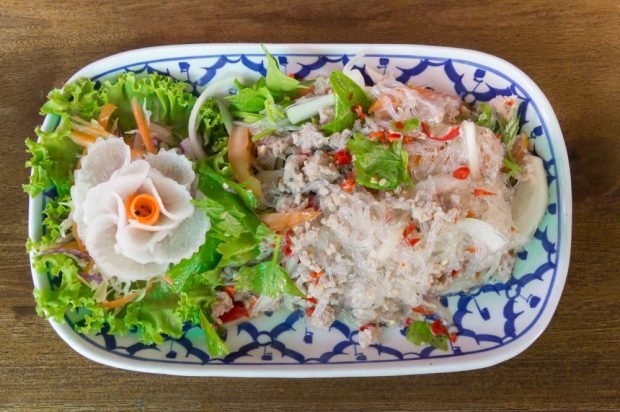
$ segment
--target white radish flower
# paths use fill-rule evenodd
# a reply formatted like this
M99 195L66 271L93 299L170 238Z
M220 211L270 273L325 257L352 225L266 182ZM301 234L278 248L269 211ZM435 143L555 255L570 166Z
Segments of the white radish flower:
M145 159L131 160L130 148L120 138L100 139L88 148L88 154L81 159L81 168L75 171L75 183L71 190L72 202L72 219L76 222L79 235L103 277L114 277L123 281L147 280L156 276L164 275L170 264L175 264L195 253L203 242L210 227L210 221L203 211L195 209L192 203L192 185L196 177L190 160L172 150L162 150L157 154L148 154Z

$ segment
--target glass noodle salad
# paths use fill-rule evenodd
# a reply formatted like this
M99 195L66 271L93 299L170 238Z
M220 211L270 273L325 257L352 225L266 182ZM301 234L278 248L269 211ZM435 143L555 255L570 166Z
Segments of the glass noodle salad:
M167 337L179 338L188 327L202 327L210 356L226 356L225 325L281 308L304 310L309 324L326 329L338 318L357 328L361 347L379 343L383 326L406 327L406 338L416 345L429 344L444 351L457 337L439 297L491 282L504 282L511 277L516 253L532 236L547 206L546 178L543 165L519 125L519 100L505 96L472 106L451 95L422 84L403 84L366 66L364 78L352 59L345 67L307 80L282 73L275 58L266 51L266 75L254 81L229 78L213 82L197 97L188 84L163 75L126 73L100 84L83 78L51 92L40 113L53 116L58 124L52 132L36 129L38 140L26 140L32 177L24 189L32 196L44 195L42 237L28 242L36 271L49 274L51 288L34 290L38 313L61 322L69 318L77 331L84 333L134 334L146 344L163 342Z

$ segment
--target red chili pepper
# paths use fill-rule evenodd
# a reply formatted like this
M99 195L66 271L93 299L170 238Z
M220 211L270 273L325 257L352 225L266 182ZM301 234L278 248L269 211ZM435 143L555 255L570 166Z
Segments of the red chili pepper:
M452 270L451 272L451 276L454 277L461 271L459 270Z
M243 303L239 301L235 301L232 309L220 316L220 320L224 323L231 322L243 317L248 317L249 314Z
M426 316L429 316L433 314L433 311L421 305L413 308L412 309L413 311L417 313L419 313Z
M351 163L352 159L352 157L349 152L344 149L341 149L336 152L333 155L335 163L340 166L347 165Z
M318 303L317 299L313 297L309 296L308 297L307 295L306 300L309 302L315 305Z
M470 169L466 165L455 170L452 174L455 178L463 180L468 178L470 174Z
M324 275L324 272L320 271L321 272L311 272L309 275L310 277L314 279L318 279Z
M359 331L361 332L367 329L372 327L376 327L377 326L373 323L368 323L361 326L360 325Z
M449 340L453 343L455 343L457 341L457 337L458 338L456 333L453 332L449 334Z
M473 189L473 194L478 197L496 195L496 193L482 189L478 188L474 188L476 189Z
M417 243L421 241L421 239L419 238L407 238L405 240L408 245L412 247L416 245Z
M380 131L374 131L369 134L369 137L371 140L380 139L383 137L384 133Z
M502 134L501 133L497 133L496 136L497 139L501 139L502 138Z
M295 79L296 77L294 73L289 73L287 76L291 78Z
M406 238L410 236L411 234L415 232L416 228L416 227L415 223L410 223L403 231L403 237Z
M395 128L398 130L402 130L404 128L404 124L400 121L396 121L394 124Z
M352 107L352 112L356 113L358 117L360 120L364 120L366 115L364 114L363 109L360 104L357 104Z
M404 324L406 327L410 326L413 321L411 318L407 317L404 322Z
M399 133L387 133L386 131L386 137L388 141L392 142L396 141L401 140L402 135Z
M232 298L234 298L234 286L230 285L226 285L228 286L224 286L223 290Z
M447 329L441 320L437 319L431 325L431 329L434 335L439 336L439 335L443 335L448 336L448 333L449 334Z
M305 312L308 317L311 317L315 310L315 306L311 306L311 307L306 308Z
M340 184L340 185L342 189L348 193L351 193L355 187L356 185L356 183L354 179L353 178L349 178L345 180Z
M451 140L455 138L459 135L459 129L460 128L456 127L451 128L449 132L445 135L440 137L435 137L431 135L431 133L430 128L426 122L422 122L421 127L422 125L422 130L425 135L431 139L438 141L447 141Z

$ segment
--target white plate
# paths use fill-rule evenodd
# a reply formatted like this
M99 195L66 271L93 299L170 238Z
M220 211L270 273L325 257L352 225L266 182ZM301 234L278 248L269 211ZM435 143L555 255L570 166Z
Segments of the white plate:
M572 207L569 166L563 137L556 117L546 97L530 78L516 67L497 57L471 50L415 45L275 44L266 46L277 58L285 71L303 77L340 68L355 54L365 51L364 64L378 71L393 71L400 81L432 85L435 89L459 95L467 102L486 101L497 95L514 95L523 101L521 116L524 130L533 137L536 151L544 160L549 182L549 206L535 236L519 254L513 277L505 284L484 286L469 293L446 297L445 304L453 314L459 337L448 353L428 347L415 347L404 338L402 329L392 328L385 330L382 343L362 351L357 343L357 331L338 321L327 331L314 330L308 326L302 312L280 312L228 326L227 343L233 352L225 358L210 358L205 351L201 329L189 328L182 338L169 340L159 346L139 344L134 336L84 335L76 333L69 324L51 323L54 329L73 349L92 360L115 367L139 371L179 375L273 377L319 377L397 375L457 371L487 367L515 356L531 345L547 326L559 301L567 273L570 251ZM188 82L199 92L210 81L231 75L257 77L264 72L264 55L258 44L200 44L147 48L117 54L88 65L70 78L89 77L96 80L113 78L123 72L160 72ZM29 235L36 240L41 233L41 213L45 195L30 201ZM33 272L34 285L39 288L49 288L48 275ZM43 127L48 130L54 127L52 119L47 118Z

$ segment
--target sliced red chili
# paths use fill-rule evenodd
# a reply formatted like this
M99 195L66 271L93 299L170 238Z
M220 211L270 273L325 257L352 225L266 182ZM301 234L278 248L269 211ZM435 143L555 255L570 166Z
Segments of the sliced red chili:
M365 330L377 326L373 323L368 323L361 326L360 325L359 331L361 332Z
M470 174L470 169L466 165L455 170L452 174L456 179L460 179L463 180L468 178Z
M455 343L457 341L457 337L458 338L456 333L453 332L449 334L449 340L453 343Z
M365 114L361 105L357 104L352 107L352 112L356 113L356 114L360 120L364 120L366 115Z
M309 296L308 297L307 295L306 300L309 302L315 305L318 303L317 299L313 297Z
M311 317L315 310L315 306L311 306L311 307L306 308L305 312L308 317Z
M489 191L488 191L484 189L476 188L474 189L473 190L473 194L478 197L496 195L496 193Z
M369 134L369 138L372 140L380 139L383 137L384 133L380 131L374 131Z
M396 141L401 140L402 136L400 133L386 133L386 137L388 141L392 142Z
M439 336L439 335L443 335L448 336L448 331L447 329L441 320L437 319L431 325L431 329L434 335Z
M236 301L232 309L220 316L220 320L224 323L231 322L236 320L240 318L247 317L250 315L242 302Z
M429 316L433 314L433 311L421 305L413 308L412 309L413 311L417 313L419 313L426 316Z
M404 128L404 124L400 121L396 121L394 124L395 128L398 130L402 130Z
M230 285L226 285L228 286L224 286L223 290L232 298L234 298L234 286Z
M352 157L350 153L344 149L341 149L336 152L333 155L335 163L340 166L349 165L352 161Z
M438 137L432 136L431 133L429 125L425 122L421 123L422 130L425 135L431 139L438 141L447 141L451 140L455 138L459 135L459 128L457 127L452 127L448 132L446 135Z
M411 318L407 317L404 322L404 324L406 327L410 326L413 321Z
M311 272L309 275L310 277L314 279L318 279L322 277L324 274L325 273L321 271L319 272Z
M405 240L408 245L412 247L414 246L422 240L419 238L407 238Z
M410 236L411 234L415 232L416 228L416 227L415 223L410 223L403 231L403 237L406 238Z
M356 185L356 184L355 180L353 178L349 178L345 180L340 184L340 185L343 190L348 193L351 193L354 189Z

